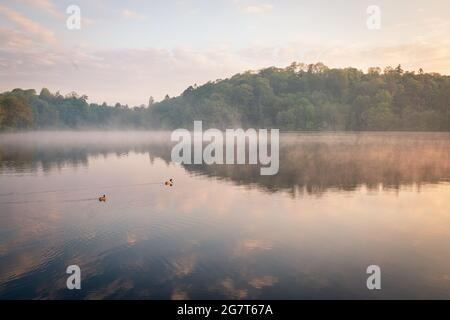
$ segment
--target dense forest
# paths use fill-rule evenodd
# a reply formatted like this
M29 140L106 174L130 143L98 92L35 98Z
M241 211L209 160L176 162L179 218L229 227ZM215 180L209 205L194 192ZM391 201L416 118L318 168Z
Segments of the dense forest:
M183 127L191 128L194 120L204 120L204 127L273 127L285 130L385 130L450 131L450 77L434 73L425 73L420 69L417 73L402 70L400 65L395 68L371 68L365 73L355 68L331 69L321 63L307 65L299 63L293 63L285 68L268 68L255 72L249 71L224 80L218 80L199 86L190 86L180 96L172 98L167 96L161 102L154 102L151 97L148 105L130 108L126 105L89 104L85 95L80 96L73 92L65 96L58 93L53 94L45 87L38 95L34 89L27 90L17 89L0 94L0 129L79 128L144 128L167 129Z
M39 129L43 128L60 129L104 128L111 127L119 128L142 127L149 123L146 119L149 115L148 109L143 106L132 108L118 103L114 106L109 106L105 103L99 105L94 103L88 104L88 97L84 95L80 97L75 91L64 96L59 93L53 94L47 89L43 88L38 96L34 89L23 90L17 89L0 94L0 128L4 130L21 129Z

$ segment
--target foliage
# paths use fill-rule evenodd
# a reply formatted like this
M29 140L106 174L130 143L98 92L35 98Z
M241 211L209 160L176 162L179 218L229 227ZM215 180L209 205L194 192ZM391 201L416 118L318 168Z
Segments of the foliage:
M148 127L150 115L147 108L137 107L131 109L126 106L118 104L114 106L109 106L105 103L99 105L94 103L88 104L88 96L80 96L74 92L63 97L59 92L52 94L48 89L43 88L38 96L34 90L29 90L15 89L10 92L0 94L0 129L51 128L106 128L113 127L117 128Z
M337 69L330 69L321 63L308 65L294 63L283 69L273 67L254 72L247 72L233 76L229 79L211 82L196 88L189 87L180 97L168 99L154 105L151 111L154 123L162 127L191 127L193 119L202 120L209 126L277 127L286 130L417 130L446 131L450 130L450 77L437 74L406 72L399 66L395 68L386 68L383 74L379 68L372 68L366 73L353 68Z
M34 90L17 89L0 94L0 129L109 127L124 128L191 128L194 120L203 120L205 127L227 128L232 127L272 127L284 130L405 130L450 131L450 77L433 73L416 72L405 72L400 65L396 68L386 67L382 73L380 68L371 68L365 73L354 68L331 69L321 63L307 65L293 63L286 68L271 67L255 72L248 71L224 80L209 82L201 86L190 86L180 96L171 98L167 95L162 101L156 103L151 96L148 105L130 108L126 105L88 104L88 96L79 96L75 91L63 97L59 92L53 94L44 87L38 96Z

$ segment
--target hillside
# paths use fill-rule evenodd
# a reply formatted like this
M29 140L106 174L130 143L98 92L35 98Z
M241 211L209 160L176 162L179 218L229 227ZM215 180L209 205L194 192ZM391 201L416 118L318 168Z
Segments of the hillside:
M221 128L235 125L247 127L276 127L287 130L413 130L448 131L450 127L450 77L437 74L425 74L420 70L418 74L411 72L404 72L399 65L396 69L386 68L382 74L380 68L372 68L366 73L353 68L339 69L330 69L322 64L306 65L294 63L285 69L267 68L256 73L248 72L236 75L229 79L211 82L199 87L188 87L181 96L160 102L152 108L152 118L163 127L182 127L191 126L194 119L205 121L208 126Z
M50 93L45 87L38 95L34 90L17 89L0 94L0 129L49 128L76 128L93 127L144 128L167 129L192 126L194 120L203 120L206 127L275 127L284 130L391 130L450 131L450 76L425 73L420 69L417 73L403 71L401 67L380 69L372 68L366 73L354 68L331 69L320 63L309 65L294 63L286 68L268 68L255 72L245 72L224 80L218 80L199 86L190 86L179 96L151 104L147 107L130 107L118 103L114 106L89 104L87 96L79 96L75 92L65 96Z

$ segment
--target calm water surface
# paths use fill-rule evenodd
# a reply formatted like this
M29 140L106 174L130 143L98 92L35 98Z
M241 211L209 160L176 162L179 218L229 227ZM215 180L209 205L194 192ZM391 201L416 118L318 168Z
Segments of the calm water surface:
M165 133L135 132L43 132L0 135L0 298L5 299L200 299L233 299L424 298L450 299L450 135L441 133L408 133L320 134L290 133L281 136L280 170L277 176L261 177L257 166L183 166L170 163L171 146ZM382 272L382 291L369 291L366 287L366 267L372 264L380 265ZM82 290L66 290L66 266L78 264L82 272ZM163 185L170 177L176 180L172 188ZM107 202L98 202L97 197L107 194Z

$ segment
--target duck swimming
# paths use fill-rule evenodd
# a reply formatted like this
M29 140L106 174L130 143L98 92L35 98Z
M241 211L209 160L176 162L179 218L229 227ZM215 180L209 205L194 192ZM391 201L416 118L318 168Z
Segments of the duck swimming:
M106 200L106 195L105 194L100 197L97 199L101 202L105 202Z
M169 181L165 181L165 186L169 186L172 187L173 185L173 179L171 179L173 178L169 179Z

